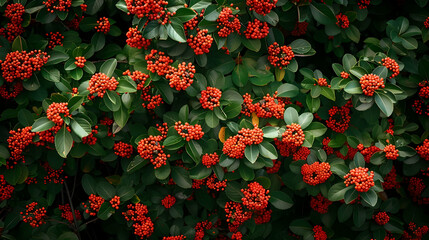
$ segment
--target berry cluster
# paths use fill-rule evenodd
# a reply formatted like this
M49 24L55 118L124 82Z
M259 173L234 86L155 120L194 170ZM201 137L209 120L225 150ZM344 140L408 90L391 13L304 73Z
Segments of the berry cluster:
M201 91L201 96L199 99L203 109L208 109L212 110L216 107L219 107L220 105L220 99L222 95L222 91L214 87L207 87L206 90Z
M16 97L20 94L19 93L23 91L23 86L22 82L16 82L10 83L6 82L1 86L0 87L0 96L5 99L11 99Z
M386 212L378 212L378 213L372 216L372 217L378 225L382 225L380 226L387 224L389 222L390 218Z
M184 27L185 33L189 30L191 30L195 29L202 18L203 18L205 9L202 9L200 13L197 13L194 9L194 11L196 14L196 16L190 20L184 23Z
M292 36L301 36L306 34L309 23L304 21L305 22L301 22L297 21L295 24L294 28L291 33Z
M291 60L293 59L295 55L290 46L281 46L276 42L273 43L273 44L269 46L268 51L268 60L274 67L278 67L280 69L289 65Z
M145 56L145 60L147 61L147 70L151 71L153 73L157 72L156 73L160 76L162 76L170 72L170 68L171 68L170 64L174 61L169 57L164 54L166 53L153 49L152 48L151 53Z
M80 56L76 57L75 58L76 61L74 62L77 67L82 68L85 66L85 62L88 61L84 58L86 57Z
M313 235L315 240L325 240L327 239L327 235L325 231L324 232L322 226L318 225L314 226L313 229L314 235Z
M224 7L220 13L218 18L217 21L218 23L217 28L219 29L218 33L219 37L228 37L231 33L235 32L239 33L241 26L241 24L238 18L238 15L233 16L232 9L229 7Z
M389 70L393 72L391 76L388 78L393 78L399 75L400 72L398 63L393 59L389 57L385 57L387 58L382 59L382 65L384 66Z
M236 232L232 234L231 239L232 240L242 240L243 235L242 234L241 232Z
M358 0L358 5L359 9L366 9L370 4L370 0Z
M196 224L195 229L195 235L194 240L203 240L203 239L205 235L205 231L211 229L213 225L210 221L206 220L205 221L199 222Z
M115 142L113 149L115 154L118 156L125 158L130 158L133 153L133 146L130 144L122 142L117 142L116 144Z
M23 155L22 155L24 151L27 147L28 146L33 143L33 137L36 136L36 133L31 132L32 127L30 126L24 128L15 130L10 130L9 132L10 136L7 140L11 156L8 160L6 167L9 168L13 168L13 166L17 164L19 160L22 160L25 164L25 160Z
M34 50L29 52L23 51L22 52L18 51L8 53L4 61L0 61L2 73L3 78L8 82L12 82L18 80L23 80L28 79L32 76L35 71L40 71L42 66L47 63L50 56L46 53L39 50Z
M217 153L216 152L212 154L207 154L203 155L202 160L202 164L208 168L209 168L216 165L218 162L219 164L219 157Z
M268 93L262 100L254 104L251 98L250 94L246 93L243 97L244 101L243 101L241 113L245 115L251 117L252 113L256 113L256 116L260 118L269 118L274 117L278 119L282 119L284 114L285 106L290 103L289 99L285 99L277 97L277 90L271 97Z
M328 127L334 131L339 133L343 133L348 129L350 122L351 118L350 113L350 108L346 105L341 107L333 106L328 112L330 117L329 118L326 122L327 127Z
M72 0L47 0L43 1L43 3L46 7L48 11L52 13L55 11L68 12L68 8L70 8L72 3Z
M334 149L328 146L328 145L331 140L329 137L325 137L322 141L323 149L326 153L328 155L330 155L334 153Z
M137 25L135 28L131 28L131 26L126 34L127 39L126 42L129 46L134 48L143 49L141 48L147 49L151 43L152 42L148 39L143 38L142 34L143 33L139 31Z
M310 201L310 205L313 210L321 214L326 214L328 211L329 206L334 202L329 201L329 200L319 193L317 196L312 196Z
M293 161L303 160L307 160L307 159L311 152L309 148L305 147L300 147L299 150L294 153L293 154Z
M424 102L424 101L420 99L416 99L412 105L412 107L417 114L420 115L424 115L429 116L429 105Z
M85 204L87 203L82 203L82 205L85 210L85 212L91 216L96 216L101 206L104 202L105 201L102 197L91 194L89 197L89 205Z
M38 203L37 202L33 202L27 205L26 206L26 210L24 214L24 212L20 212L23 221L29 224L30 226L34 228L39 227L47 222L45 220L47 216L47 212L45 208L46 207L37 207Z
M64 174L64 170L61 168L57 169L53 169L48 163L49 162L45 162L42 166L46 172L46 174L43 179L44 180L44 184L52 183L57 184L64 184L65 179L69 178L67 177L69 176L63 176ZM65 163L62 165L65 166Z
M117 211L119 208L120 202L120 198L119 196L115 196L108 202L111 204L112 208L116 209Z
M373 181L374 176L374 172L372 171L369 172L370 174L368 176L368 172L368 168L359 167L357 168L351 169L349 173L344 176L345 181L344 182L347 187L354 184L355 185L355 189L359 192L367 192L370 188L374 186L374 179Z
M244 210L242 204L235 202L227 202L224 207L224 208L226 215L226 220L228 223L228 227L231 232L235 232L245 221L249 220L252 216L252 212Z
M340 12L337 16L336 14L336 18L337 20L336 25L343 29L345 29L349 27L349 20L347 16L348 15L345 15L341 13Z
M94 27L97 32L100 32L106 34L110 31L110 27L111 25L108 18L106 17L102 17L98 20L97 21L97 26Z
M419 240L423 239L423 235L427 234L429 230L429 227L424 225L425 226L419 227L417 228L416 224L412 222L411 221L408 225L408 229L406 229L401 237L401 239L408 240Z
M226 186L227 186L227 179L220 181L215 174L214 174L207 178L205 183L208 188L215 191L219 192L220 191L224 191Z
M386 156L387 159L396 160L398 158L399 154L399 150L396 149L395 145L390 144L386 146L385 147L383 150L385 152Z
M15 188L11 185L9 185L6 181L4 177L4 175L0 175L0 201L3 201L11 198L11 196Z
M289 125L286 125L286 130L282 135L282 142L287 144L288 145L292 146L297 147L301 146L304 142L305 138L305 135L300 125L295 123L293 123Z
M429 29L429 18L428 16L424 22L424 27L427 29Z
M161 202L164 207L168 209L172 207L176 202L176 198L174 196L168 195L167 196L163 198Z
M261 185L257 182L252 182L248 184L247 189L241 189L241 191L244 195L245 196L241 199L243 203L241 203L249 209L255 211L262 211L268 207L268 201L270 197L268 194L269 194L269 190L267 190Z
M179 122L176 122L174 128L178 133L181 137L183 137L186 141L197 140L201 139L204 135L204 132L202 132L202 128L200 124L191 125L188 123L182 124L180 120Z
M281 164L282 162L279 160L272 160L273 164L273 167L266 167L266 172L270 174L272 174L276 173L280 170Z
M93 127L96 129L92 129L91 133L87 136L82 138L82 143L85 144L86 144L91 146L96 144L97 140L97 138L93 135L98 134L98 127L97 125Z
M75 17L71 20L67 22L66 21L66 25L70 28L75 30L79 30L79 25L82 20L83 20L84 16L79 16L76 14L75 13Z
M382 184L384 190L397 189L401 187L400 183L396 180L397 175L396 173L396 169L393 165L392 168L390 172L384 177L384 181Z
M373 96L375 91L380 88L384 88L385 87L383 78L381 78L378 76L374 74L364 74L360 79L360 83L363 93L368 96Z
M182 240L186 239L186 236L182 235L178 235L180 236L175 236L163 237L162 240Z
M139 71L135 71L131 73L131 71L129 70L125 70L127 71L123 72L123 75L129 76L137 85L137 90L142 90L146 87L145 84L147 80L148 80L150 76L146 74ZM149 87L148 85L147 87Z
M310 165L306 163L301 168L301 173L303 176L303 181L308 184L314 186L325 182L332 174L331 170L330 169L330 164L326 162L318 163L320 162L315 162L311 164Z
M426 80L421 82L417 85L420 87L419 94L419 95L421 98L428 99L429 97L429 82Z
M427 161L429 161L429 139L425 139L422 144L422 145L416 147L416 150L419 156Z
M180 63L177 68L171 67L170 71L166 76L166 77L169 81L169 83L170 87L176 89L177 91L186 90L193 82L194 75L196 71L195 66L191 63L186 64L185 62Z
M47 37L49 42L48 43L48 48L51 49L55 47L56 46L63 46L62 40L63 42L64 37L61 33L57 32L50 32L46 34L46 38Z
M68 103L67 102L57 103L53 102L55 103L50 104L46 112L47 112L47 118L53 122L57 125L62 126L64 122L63 117L66 118L70 116L69 110L67 106L68 106Z
M254 10L257 14L265 16L266 14L270 13L271 10L276 7L278 0L246 0L246 3L248 7L249 5L249 10Z
M346 79L347 79L349 78L349 74L348 73L343 71L343 72L340 73L341 78Z
M167 24L169 17L174 15L175 13L170 12L166 10L166 5L167 7L168 2L164 0L125 0L126 5L129 12L128 14L135 14L138 18L142 18L147 17L149 21L156 20L163 25Z
M93 100L96 96L93 94L97 94L98 97L103 98L106 92L106 90L114 91L119 83L114 77L109 78L106 74L102 73L97 73L93 75L89 81L88 87L87 89L89 92L88 99Z
M213 37L210 35L208 35L208 30L206 29L202 29L204 30L197 29L198 33L194 36L192 35L191 34L187 40L188 45L194 50L195 55L201 55L205 53L209 53L211 46L213 42Z
M251 145L253 144L257 145L263 141L263 133L262 129L261 129L256 126L255 125L254 129L250 129L244 128L239 131L237 135L229 137L224 143L222 151L223 151L223 153L232 158L240 159L244 157L244 152L247 145Z
M359 144L357 147L358 151L364 156L364 159L366 163L369 163L372 156L375 152L381 151L382 150L375 146L371 146L367 148L364 147L363 144Z
M138 152L143 159L150 159L151 163L154 165L154 169L158 168L164 165L166 165L166 159L171 156L169 154L165 154L163 150L164 146L163 147L160 143L160 141L164 140L162 136L150 136L147 138L145 138L139 141L137 149Z
M25 12L25 10L24 6L20 3L15 3L7 5L4 13L5 17L6 17L10 19L10 23L7 23L6 28L1 28L0 31L0 36L4 36L9 42L13 42L16 37L20 35L25 31L23 27L22 28L23 17L22 17Z
M127 206L128 210L122 213L122 214L126 220L127 221L133 221L134 234L142 239L143 239L147 238L151 236L154 230L154 225L150 217L146 216L148 214L148 210L146 205L140 203L136 203L134 204L130 204Z
M70 204L66 203L68 204L60 205L58 207L61 212L61 217L65 219L71 224L74 222L74 217L75 215L76 220L81 220L82 218L81 214L76 208L74 211L74 215L73 217L73 212L72 212Z
M262 22L257 19L252 20L254 21L249 21L246 29L244 33L246 38L249 39L261 39L265 38L268 34L269 32L269 28L267 23L266 22Z

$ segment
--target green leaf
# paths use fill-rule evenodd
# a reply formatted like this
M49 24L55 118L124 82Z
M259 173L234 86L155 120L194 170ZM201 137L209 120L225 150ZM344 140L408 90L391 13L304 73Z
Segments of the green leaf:
M418 43L416 39L410 37L408 38L401 38L401 42L403 47L408 50L413 50L417 49L418 45Z
M289 45L291 47L293 52L296 54L304 54L310 51L311 47L310 43L307 41L303 39L298 39L294 41Z
M327 98L333 101L335 101L335 91L333 89L326 87L321 87L321 94Z
M362 90L360 83L357 81L353 80L348 83L344 89L345 92L351 94L361 94L363 93Z
M172 170L171 175L173 179L173 180L179 187L183 188L188 189L192 187L192 181L189 176L189 172L183 168L181 167L173 167Z
M326 25L337 22L336 21L336 18L332 10L327 5L318 3L313 3L310 5L310 9L313 16L316 21L322 24Z
M345 54L342 59L342 63L345 71L348 72L350 72L350 70L352 67L356 65L357 61L355 57L353 55L349 54Z
M244 196L242 192L241 191L241 187L239 183L231 181L229 181L227 182L227 186L225 189L226 196L232 201L237 202L242 202L242 200L241 200Z
M264 16L263 15L263 20L269 24L273 26L276 26L279 21L279 18L276 12L274 11L270 11L269 13Z
M359 153L356 153L353 159L354 163L356 167L365 167L365 160L362 154L358 152Z
M186 143L186 151L191 158L197 163L201 161L202 149L201 145L196 141L194 140L192 140Z
M364 68L357 66L355 66L350 69L350 73L360 79L361 78L366 74L367 74L367 72Z
M347 139L345 135L343 134L337 133L333 139L331 139L331 140L328 144L329 147L336 148L342 147L345 143Z
M40 132L48 130L55 126L55 123L51 121L46 117L41 117L34 122L32 126L32 132Z
M27 49L27 44L25 40L25 39L20 36L17 36L14 40L12 44L12 51L23 51Z
M345 192L350 189L354 187L355 186L352 186L346 187L344 183L342 182L334 184L329 190L328 193L328 199L331 201L338 201L344 199Z
M47 80L53 82L59 82L60 80L60 71L57 69L52 69L42 68L41 72L43 77Z
M160 24L156 21L150 21L147 25L143 30L142 34L144 38L149 39L153 39L158 37L159 35Z
M96 189L98 195L100 196L104 199L110 199L114 197L116 192L115 187L113 186L105 180L98 182Z
M350 188L352 189L348 189L345 193L344 196L344 200L346 204L348 204L357 198L359 194L358 193L354 188Z
M213 111L207 111L205 117L205 121L208 127L209 126L210 128L214 128L218 126L219 124L219 119Z
M312 98L311 94L308 94L306 98L306 102L307 106L312 113L313 113L317 112L320 107L320 99L318 98Z
M252 181L254 179L255 175L254 170L250 168L245 165L241 165L238 169L240 176L244 179L242 180L248 181Z
M132 173L140 169L147 164L148 164L148 161L143 159L142 157L138 155L139 156L134 157L134 158L128 165L126 169L127 174L128 173Z
M75 233L71 232L65 232L61 234L58 238L58 240L77 240L79 239L77 235Z
M291 198L285 193L281 191L270 191L270 197L269 202L276 208L282 210L286 210L292 207L293 206L293 202Z
M126 13L128 13L129 12L125 1L123 0L119 0L121 1L118 1L115 5L118 9Z
M260 50L261 46L261 40L259 39L248 39L242 35L241 37L241 41L245 47L252 51L257 52Z
M378 198L377 193L372 189L370 189L366 192L364 192L360 193L360 195L365 202L369 204L369 205L373 207L377 204Z
M233 71L232 74L232 79L234 83L237 87L243 87L247 84L248 80L248 73L247 69L244 65L240 64L239 64L235 66Z
M375 101L377 105L384 114L388 117L392 114L394 107L392 100L384 94L383 93L375 92Z
M131 187L127 186L122 186L117 189L117 196L119 196L121 201L124 202L129 200L132 199L135 194L135 190Z
M69 55L65 53L54 50L49 53L50 57L45 65L45 66L54 65L58 64L59 63L67 61L69 59Z
M245 149L245 156L249 162L254 163L255 163L259 155L259 150L257 145L247 145Z
M207 178L212 173L212 169L211 168L207 168L206 166L202 164L198 164L198 165L190 169L189 174L190 174L190 178L193 179L199 180Z
M277 159L278 155L276 148L271 143L264 141L258 145L259 147L259 153L264 157L270 159Z
M183 25L181 22L175 19L171 19L171 23L167 25L167 33L170 38L178 42L186 42L186 38Z
M67 107L68 107L70 112L72 112L78 109L82 104L84 100L84 97L82 96L75 96L69 99Z
M102 50L105 45L106 40L105 39L105 34L100 32L96 32L91 39L91 43L94 47L94 51L97 51L95 52Z
M112 77L113 74L115 69L116 69L117 64L117 60L115 59L108 59L102 64L100 68L100 72L106 74L109 78Z
M321 123L319 122L313 122L305 129L304 133L308 132L314 136L314 137L318 137L323 136L326 131L327 131L327 127Z
M262 128L264 134L263 137L266 138L278 138L279 136L279 130L277 128L269 126L267 126Z
M82 138L87 136L92 132L91 125L87 120L83 118L76 117L71 120L71 127L74 133L78 135L81 139Z
M103 101L107 108L113 112L114 112L118 111L121 107L121 100L117 93L114 91L107 90L106 93L103 98Z
M299 220L294 220L290 223L289 228L293 233L298 235L303 236L309 234L313 235L313 226L305 220L303 219L297 219Z
M180 21L184 23L190 20L196 16L196 14L192 9L186 8L181 8L177 10L175 16L174 14L174 18L178 18Z
M356 43L358 43L360 39L360 33L358 29L353 25L350 25L345 31L346 34L349 39Z
M284 115L284 119L287 125L291 125L293 123L298 123L299 116L298 113L295 108L291 107L289 107L285 110Z
M294 85L289 83L285 83L285 84L280 85L277 90L278 94L276 95L279 97L287 97L291 98L296 97L299 93L299 89L298 87Z
M71 149L73 145L73 140L72 135L68 131L65 124L63 126L58 132L55 136L55 147L58 153L61 157L66 158Z
M126 124L128 120L130 115L128 111L124 105L122 103L119 110L114 112L113 114L114 118L114 120L118 125L119 127L123 128Z
M80 68L76 68L70 71L70 76L75 80L80 80L83 76L83 70Z
M101 206L98 212L97 213L97 217L101 219L102 220L106 220L112 216L115 211L113 207L111 206L110 202L106 201L101 205Z
M92 176L88 174L84 174L82 177L81 183L84 190L87 195L96 194L96 186L97 188L96 182Z
M298 124L302 127L300 128L304 129L310 125L313 120L313 114L306 112L302 114L298 117Z

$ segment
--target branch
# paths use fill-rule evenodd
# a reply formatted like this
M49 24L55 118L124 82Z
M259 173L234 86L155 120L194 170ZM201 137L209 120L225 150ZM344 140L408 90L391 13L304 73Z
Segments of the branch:
M69 199L69 203L71 208L73 218L75 226L75 230L78 236L78 239L81 240L81 239L78 227L76 218L74 208L72 202L72 201L69 190L67 184L68 183L64 183L68 199Z

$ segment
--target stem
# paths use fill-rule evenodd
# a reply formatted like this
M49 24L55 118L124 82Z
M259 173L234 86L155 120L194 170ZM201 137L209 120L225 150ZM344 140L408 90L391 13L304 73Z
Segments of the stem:
M77 233L78 237L79 240L81 240L80 232L79 232L76 218L74 209L71 198L70 193L68 188L67 183L64 183L68 199L69 199L69 201L71 209L74 222L75 226L75 232Z

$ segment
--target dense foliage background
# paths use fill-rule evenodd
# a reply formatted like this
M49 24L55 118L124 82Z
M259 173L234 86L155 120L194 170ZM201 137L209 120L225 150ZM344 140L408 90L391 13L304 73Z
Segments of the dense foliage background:
M0 120L0 234L2 239L264 239L425 239L428 229L429 178L429 62L427 42L429 38L429 9L427 0L406 1L402 0L216 0L0 0L1 17L0 42L0 94L3 99Z

